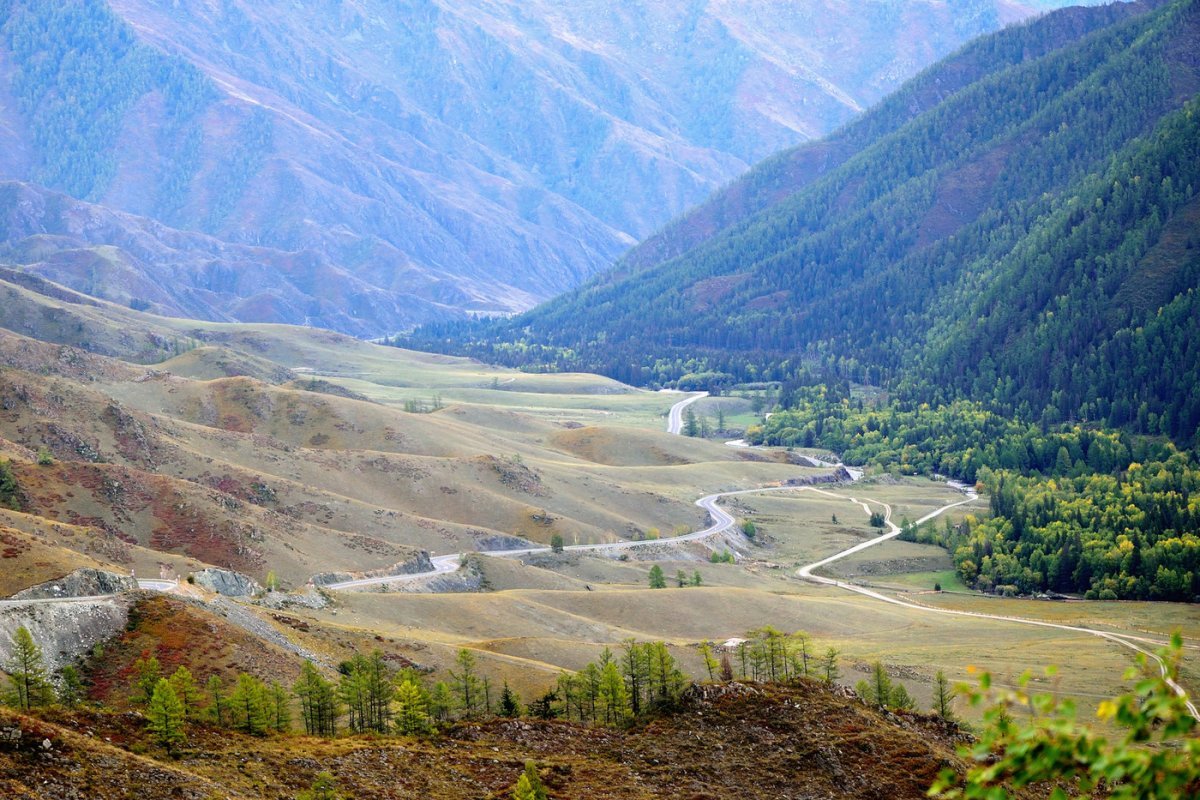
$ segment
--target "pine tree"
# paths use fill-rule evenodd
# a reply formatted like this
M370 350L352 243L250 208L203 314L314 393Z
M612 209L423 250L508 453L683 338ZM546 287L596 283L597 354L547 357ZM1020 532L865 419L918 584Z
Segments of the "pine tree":
M605 725L620 725L626 723L630 715L628 695L624 680L615 661L608 661L601 670L598 690L599 702L602 711Z
M414 675L408 675L398 685L396 691L396 703L395 724L396 730L403 735L414 736L428 733L432 727L429 711L429 695Z
M498 711L500 716L508 718L514 718L520 715L521 706L520 699L505 680L500 698Z
M690 406L685 409L685 413L683 431L684 435L690 437L697 437L700 433L700 428L698 419Z
M667 587L664 573L662 569L659 565L655 564L651 568L649 572L649 587L652 589L658 589Z
M541 780L535 763L531 760L526 762L524 771L519 777L512 796L514 800L548 800L548 795Z
M889 704L892 694L892 683L884 667L881 662L875 661L870 681L870 703L882 708Z
M449 685L443 681L437 681L430 692L429 705L429 714L436 721L443 722L449 719L454 700Z
M206 717L214 724L218 726L227 726L230 721L230 716L227 699L224 692L223 684L219 676L213 674L206 683L206 694L209 701L205 711Z
M257 677L243 672L239 677L228 699L228 707L231 726L244 733L252 735L264 735L268 730L270 717L266 687Z
M915 702L905 687L902 683L896 682L892 687L888 702L889 707L901 710L911 710L915 709Z
M293 693L299 698L301 717L306 735L334 735L336 731L336 691L333 683L323 677L311 661L306 660L302 666L300 676L293 686Z
M49 704L52 700L52 688L48 679L42 650L25 626L19 626L14 634L12 641L12 656L5 668L9 678L10 688L5 697L7 703L21 710Z
M698 587L702 585L702 578L700 573L698 570L694 570L691 579L691 585L694 587Z
M165 748L172 755L178 746L185 742L184 723L185 715L184 706L166 678L160 678L151 696L146 713L148 720L147 728L155 737L159 744Z
M466 648L462 648L458 651L456 662L459 668L458 672L450 671L450 675L454 682L464 713L470 715L474 714L481 701L480 681L476 673L476 660L474 654Z
M833 647L829 647L826 651L821 663L822 675L824 681L831 684L840 677L838 666L839 651Z
M338 795L336 791L336 782L334 776L326 771L321 771L316 777L308 790L301 792L298 796L298 800L338 800Z
M173 690L183 706L186 717L195 717L198 711L201 697L201 692L188 667L180 665L168 680Z
M134 677L135 701L144 705L149 703L157 687L157 683L162 676L159 660L155 657L144 652L134 665Z
M277 732L285 732L291 729L291 713L289 692L277 681L272 681L266 691L266 697L268 709L268 714L270 727Z
M934 688L932 710L940 717L945 720L953 720L953 691L944 673L940 669L936 674Z
M77 706L83 699L84 690L82 679L77 669L72 665L65 665L60 672L60 683L58 693L58 702L64 706L70 708Z

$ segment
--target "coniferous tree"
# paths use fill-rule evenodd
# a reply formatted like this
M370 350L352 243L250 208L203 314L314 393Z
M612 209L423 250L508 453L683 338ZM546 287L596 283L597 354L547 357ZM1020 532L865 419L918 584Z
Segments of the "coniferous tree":
M270 723L270 708L266 686L256 677L247 673L242 673L238 677L233 690L228 697L228 707L231 726L244 733L252 735L265 735L268 731Z
M148 721L147 728L155 737L159 744L165 748L172 755L178 746L184 743L186 739L184 729L185 712L183 704L178 697L167 679L160 678L151 696L146 713Z
M482 700L482 695L480 680L476 671L476 659L473 653L467 648L461 648L456 657L457 671L450 671L458 698L464 713L469 716L475 714Z
M953 691L944 673L940 669L936 674L934 686L932 710L941 718L947 720L953 720Z
M513 718L519 716L521 711L521 704L519 696L511 689L505 680L500 697L498 711L500 716L508 718Z
M202 694L190 670L186 666L180 665L168 679L177 697L183 706L186 717L194 717L198 712Z
M429 695L415 675L407 674L399 683L396 690L396 704L395 723L397 731L404 735L414 736L428 733L432 728L430 710Z
M14 634L12 641L13 654L5 668L9 678L9 690L6 694L7 703L21 710L49 704L53 697L52 687L48 679L42 650L25 626L19 626Z
M625 682L615 661L609 661L604 666L600 674L598 697L604 723L608 725L620 725L625 723L631 714Z
M286 688L277 681L273 681L266 689L266 697L269 725L275 732L287 732L291 727L291 716L290 697Z
M870 681L870 703L881 708L885 707L889 704L892 697L893 685L885 668L880 661L876 661L873 666Z
M134 664L134 687L135 691L134 700L144 705L149 703L157 687L158 680L162 677L160 664L158 659L145 651Z
M895 682L892 687L887 705L892 708L902 710L911 710L915 709L915 702L903 684L899 682Z
M58 693L58 702L64 706L71 708L76 706L82 701L84 693L83 680L75 666L67 664L60 672L60 681Z
M338 794L336 790L336 781L333 775L327 771L322 771L316 777L308 790L301 792L298 796L298 800L338 800Z
M205 693L208 699L208 703L205 709L205 714L209 721L218 726L227 726L230 722L230 716L229 705L222 682L219 676L213 674L206 683Z
M323 676L311 661L305 661L301 669L301 675L292 689L300 701L301 716L307 735L331 736L336 735L337 707L337 690L334 684Z
M826 651L821 663L822 676L825 682L831 684L837 680L840 676L838 664L839 651L833 647L829 647Z
M526 762L524 771L519 777L512 794L513 800L548 800L548 795L541 780L535 763L531 760Z
M714 657L711 645L707 642L701 642L700 651L703 658L710 682L714 681L716 673L720 666L718 662Z
M431 717L438 722L444 722L448 720L454 704L454 698L449 685L443 681L437 681L430 692L429 705L429 712Z

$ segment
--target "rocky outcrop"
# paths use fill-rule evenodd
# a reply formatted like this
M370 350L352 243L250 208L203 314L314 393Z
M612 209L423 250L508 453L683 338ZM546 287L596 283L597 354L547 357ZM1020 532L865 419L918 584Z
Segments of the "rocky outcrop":
M413 558L386 568L359 573L337 572L318 573L310 580L313 585L319 587L361 578L365 578L399 575L407 575L432 571L434 567L427 552L422 551Z
M238 572L217 568L210 568L194 573L191 577L195 584L221 595L229 597L250 597L260 594L264 591L263 587L251 578Z
M12 596L14 600L80 598L107 595L114 595L138 590L138 585L134 577L92 568L81 568L61 578L26 589Z
M81 657L99 643L107 640L125 629L132 598L115 595L110 598L83 601L61 600L46 600L6 601L0 602L0 663L6 663L11 656L13 636L19 627L25 626L42 649L49 669L55 671Z

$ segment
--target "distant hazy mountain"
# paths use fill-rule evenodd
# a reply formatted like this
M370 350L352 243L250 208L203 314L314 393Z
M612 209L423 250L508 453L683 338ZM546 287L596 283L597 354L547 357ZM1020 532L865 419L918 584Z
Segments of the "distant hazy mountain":
M519 310L580 283L637 241L773 151L826 133L940 56L980 33L1062 2L928 1L697 2L506 0L328 3L157 1L16 0L0 7L0 178L34 184L144 219L131 223L143 240L153 219L170 243L116 256L138 282L159 287L138 298L165 312L297 322L374 335L446 314ZM61 280L104 296L123 299L130 285L94 280L78 250L119 243L85 226L64 239L9 243L8 258L23 256ZM207 260L216 243L266 248L255 269L225 271L214 288L192 264ZM312 274L354 276L349 290L278 274L280 260L310 263ZM131 218L108 214L108 223L122 225ZM60 243L73 257L52 256ZM41 193L30 186L8 197ZM256 257L238 250L242 265Z
M627 381L705 383L818 376L887 386L920 403L969 396L1028 417L1089 419L1200 443L1200 146L1200 0L1064 10L1024 27L985 38L931 69L839 133L774 157L632 253L614 270L571 293L511 320L419 332L415 342L512 364L600 371Z

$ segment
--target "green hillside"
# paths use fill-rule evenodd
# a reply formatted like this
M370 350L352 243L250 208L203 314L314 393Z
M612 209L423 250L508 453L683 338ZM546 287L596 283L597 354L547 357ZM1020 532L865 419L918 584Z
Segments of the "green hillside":
M1088 420L1192 443L1200 422L1200 401L1191 390L1200 374L1194 292L1200 268L1196 219L1200 211L1200 121L1196 116L1200 71L1191 45L1200 37L1200 3L1180 1L1062 11L982 40L925 73L850 127L829 139L775 158L634 253L613 272L572 293L509 321L424 329L407 342L537 369L588 369L637 383L717 384L766 379L860 382L883 386L912 401L944 402L965 397L1032 421Z

